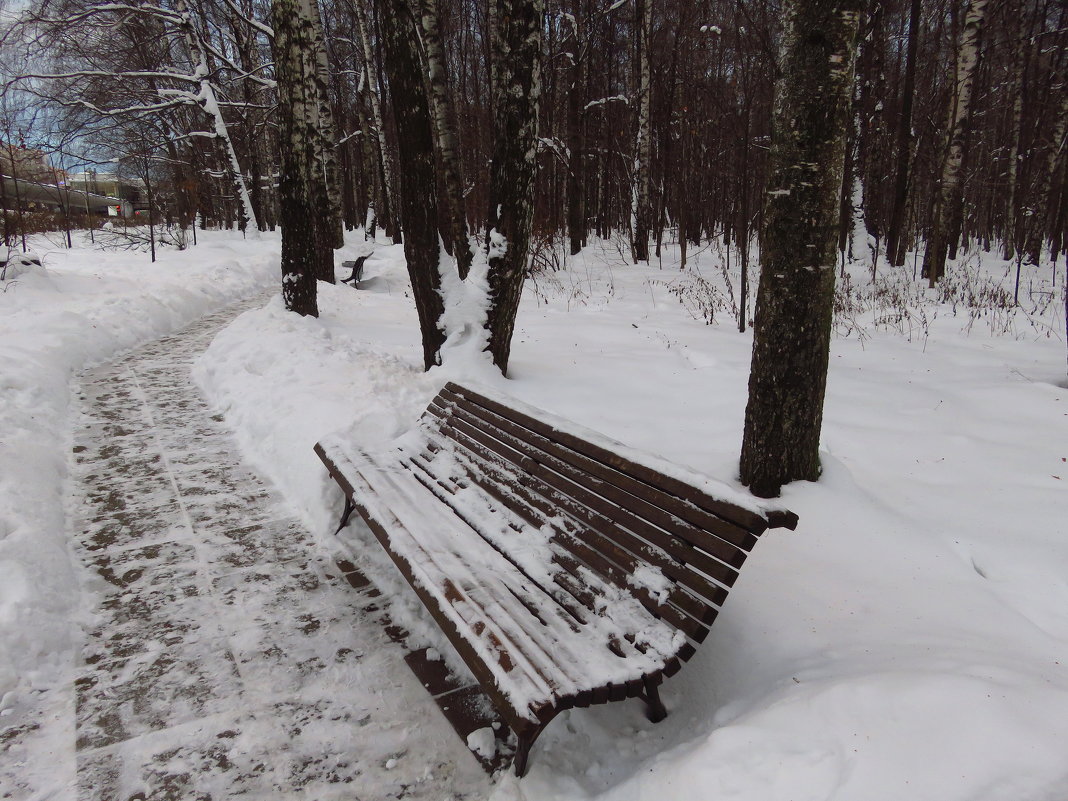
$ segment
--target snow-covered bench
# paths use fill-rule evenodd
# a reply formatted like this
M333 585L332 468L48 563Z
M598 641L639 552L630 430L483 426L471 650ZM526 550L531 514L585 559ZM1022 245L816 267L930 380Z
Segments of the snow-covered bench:
M786 511L767 511L743 494L502 396L449 383L433 401L417 427L386 452L365 453L338 436L325 439L314 448L347 496L340 529L357 509L519 739L513 767L522 777L532 744L556 714L565 709L641 696L654 723L667 715L657 689L664 678L673 675L703 641L757 536L769 527L795 527L798 517Z

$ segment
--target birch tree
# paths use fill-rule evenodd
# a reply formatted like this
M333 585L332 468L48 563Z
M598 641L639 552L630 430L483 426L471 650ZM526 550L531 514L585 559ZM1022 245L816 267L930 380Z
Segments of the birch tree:
M761 271L756 309L752 364L740 462L740 480L760 497L778 496L782 485L794 480L816 480L820 474L818 451L828 366L836 255L836 234L853 78L856 37L862 0L786 0L780 74L774 109L771 160L761 241Z
M440 323L444 308L441 292L440 257L434 154L429 105L418 53L415 20L405 0L379 0L385 60L390 83L390 94L397 130L401 217L404 227L403 245L420 325L425 370L440 363L440 350L445 338Z
M281 158L280 193L282 236L282 293L286 308L302 315L318 316L316 279L333 276L329 204L320 160L322 127L319 117L321 102L318 91L317 39L321 47L321 31L316 24L318 16L311 7L316 0L272 0L271 13L274 32L272 45L279 97Z
M652 99L651 82L650 44L652 27L652 0L637 0L635 5L637 68L638 79L634 94L637 111L636 135L634 149L632 203L632 257L635 263L649 261L649 239L651 223L650 180L650 164L652 155L651 106Z
M492 44L494 101L493 152L490 175L490 205L487 224L490 304L488 312L489 347L494 363L506 376L512 335L522 289L527 272L533 209L539 98L541 90L541 34L543 23L542 0L490 0L496 9L496 22Z
M446 62L441 40L440 26L440 13L438 0L418 0L432 124L443 193L440 199L440 212L444 215L443 226L447 251L455 258L460 279L465 279L470 268L472 256L468 238L464 197L458 160L458 146L451 100L446 78Z
M946 147L942 162L940 179L936 189L930 230L923 262L923 273L932 287L944 274L953 210L960 191L960 176L966 141L966 128L971 102L975 73L979 58L979 42L987 7L988 0L970 0L957 49L954 90L950 98Z

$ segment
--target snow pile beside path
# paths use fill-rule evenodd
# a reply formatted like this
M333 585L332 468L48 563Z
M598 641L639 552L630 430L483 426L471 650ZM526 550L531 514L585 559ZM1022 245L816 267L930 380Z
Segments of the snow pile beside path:
M166 333L237 298L270 286L277 272L277 238L244 241L225 234L200 233L201 245L185 252L163 251L154 265L145 254L96 250L89 247L52 251L44 239L36 243L47 269L23 275L0 286L0 473L0 715L15 708L31 688L51 685L55 675L71 658L72 623L80 614L77 584L67 543L64 506L70 444L70 380L78 371L133 346Z
M714 629L694 659L664 686L669 719L653 727L636 701L563 713L538 741L527 779L501 778L495 799L533 801L715 799L730 801L929 799L941 801L1060 801L1068 791L1068 540L1064 532L1068 398L1063 383L1063 340L967 337L947 307L920 342L881 331L833 343L823 440L825 474L821 482L790 485L781 500L801 517L798 532L767 532L747 563ZM624 265L611 249L590 248L567 269L529 284L512 342L511 380L493 382L498 390L635 447L734 485L752 341L728 324L707 326L689 316L671 289L679 272ZM196 372L237 430L243 446L319 532L331 532L341 499L311 449L322 434L341 429L368 448L410 427L450 372L443 368L422 375L417 322L398 247L368 262L368 288L323 287L320 320L298 320L276 305L247 314L215 340ZM690 270L718 276L716 253L691 253Z

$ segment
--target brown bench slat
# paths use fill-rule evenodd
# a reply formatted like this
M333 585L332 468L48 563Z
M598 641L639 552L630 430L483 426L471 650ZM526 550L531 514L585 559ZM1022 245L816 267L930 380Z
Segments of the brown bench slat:
M517 622L526 619L527 615L517 613L516 604L529 604L576 635L571 640L595 643L594 635L608 636L608 632L597 626L576 627L572 617L566 615L557 602L541 589L535 580L529 579L525 582L510 574L497 572L493 583L482 584L477 590L486 597L480 598L464 593L463 602L483 610L487 622L499 617ZM557 659L556 649L568 644L568 639L546 638L547 631L541 626L528 626L520 629L527 642L512 636L502 629L497 629L497 636L506 638L511 644L511 651L526 658L531 668L544 678L549 687L556 686L552 676L546 674L546 667L551 666L575 685L580 686L586 679L580 665ZM367 468L357 468L366 482L372 485L377 481L394 481L392 472L369 474ZM563 699L569 692L565 690L554 690L554 697ZM495 607L507 613L499 616L492 613ZM559 635L565 632L558 627L553 628ZM483 536L475 529L471 529L474 536ZM506 558L495 545L493 549ZM428 562L434 561L428 554Z
M662 487L681 497L690 498L692 503L740 526L757 536L768 528L768 521L759 514L713 497L698 488L646 466L637 464L598 445L552 426L511 408L467 387L450 382L444 388L455 395L460 395L531 430L555 440L585 455L598 460L647 483Z
M565 589L574 588L572 595L583 604L586 612L596 611L596 596L588 591L581 594L582 568L592 569L638 597L650 612L667 620L673 626L699 642L707 635L707 628L715 618L716 610L698 602L695 598L676 588L668 592L668 600L682 605L694 615L693 621L667 604L659 603L650 592L627 581L623 571L608 562L601 554L556 528L553 542L558 545L570 541L569 553L555 552L553 558L562 569L568 571L574 582L560 574L553 576ZM560 604L561 600L550 588L541 587ZM467 521L477 532L480 528L474 523ZM633 565L637 566L637 561L627 553ZM570 610L577 619L583 620L576 612ZM434 475L439 482L448 480ZM605 541L605 546L614 547L609 541ZM421 468L430 467L422 461ZM578 556L582 561L577 561L571 556ZM488 546L497 547L491 542L487 541ZM490 482L483 478L484 486Z
M570 492L572 496L593 506L587 499L596 496L632 514L644 523L652 524L675 536L676 547L688 554L679 557L726 585L732 586L737 577L737 569L745 560L746 552L719 538L708 534L665 511L610 484L586 481L582 471L542 450L537 450L529 440L521 440L510 432L496 427L494 421L479 418L464 409L454 407L448 422L455 424L461 420L504 443L513 449L570 481L567 485L551 482L564 492L572 483L581 489L581 494Z
M676 533L685 538L694 537L693 544L710 552L726 563L738 568L757 539L750 531L730 521L701 509L628 474L516 423L459 395L443 391L441 397L453 403L454 407L526 443L533 450L523 451L539 461L539 452L551 455L574 468L569 474L583 477L585 486L596 490L599 482L616 491L607 497L645 516L665 529L672 527L672 518L690 526L678 526ZM626 496L633 497L636 508L628 505Z
M594 528L600 528L596 519L591 519L588 510L611 522L617 540L626 540L646 558L656 559L647 546L654 545L673 559L692 567L700 567L701 575L692 570L677 570L668 560L656 565L666 572L670 569L675 571L672 576L719 606L726 597L726 590L708 582L708 578L717 579L723 584L732 583L737 575L731 568L696 551L683 542L604 498L577 485L544 466L529 459L528 477L551 489L538 492ZM452 427L505 459L515 462L517 451L508 443L503 443L464 420L454 417L448 422ZM645 548L630 535L636 535L646 541ZM619 530L617 526L625 527L627 531Z
M538 492L550 506L564 511L585 525L576 530L579 536L595 538L599 529L612 528L615 541L611 545L625 543L628 550L657 567L668 576L717 606L722 604L726 597L726 590L645 542L641 541L628 531L621 529L606 515L585 505L562 493L544 481L541 475L530 474L520 479L517 486ZM462 422L453 432L456 441L486 459L491 459L490 455L501 456L500 449L506 446Z

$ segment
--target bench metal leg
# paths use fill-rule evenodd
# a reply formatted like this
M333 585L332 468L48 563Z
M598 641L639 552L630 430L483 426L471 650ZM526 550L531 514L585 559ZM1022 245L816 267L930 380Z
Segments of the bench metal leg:
M339 525L335 532L335 536L345 527L352 512L354 511L355 507L350 498L346 494L345 501L345 505Z
M522 778L526 773L529 763L530 752L534 743L549 723L549 719L521 733L516 732L517 740L517 747L513 761L513 767L517 777Z
M647 704L647 718L654 723L658 723L667 717L667 711L659 696L659 685L647 680L645 682L645 694L643 697Z

